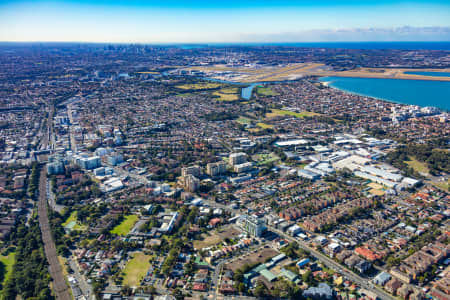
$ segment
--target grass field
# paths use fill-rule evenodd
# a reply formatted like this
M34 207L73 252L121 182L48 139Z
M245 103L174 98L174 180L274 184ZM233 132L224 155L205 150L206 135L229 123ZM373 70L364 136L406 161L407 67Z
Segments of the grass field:
M218 83L208 83L206 82L204 83L187 84L179 85L175 86L176 88L186 90L198 90L211 89L215 89L221 87L222 85Z
M257 87L256 92L258 95L263 96L276 96L280 94L274 91L269 87Z
M131 287L135 287L139 286L141 281L146 274L150 266L150 261L151 256L146 254L139 252L132 254L132 259L128 261L122 273L123 278L123 285L127 285Z
M246 130L249 132L250 132L254 133L262 131L262 128L258 127L254 128L250 128Z
M70 215L65 221L62 225L65 229L66 227L70 230L73 230L82 231L86 230L87 226L80 223L77 218L77 211L73 211Z
M70 215L65 221L62 225L64 227L68 225L68 224L72 222L76 222L77 220L77 211L73 211Z
M111 233L116 234L122 236L124 236L128 234L138 220L138 216L136 215L127 215L129 216L125 216L123 221L118 225L111 230Z
M195 240L193 244L195 249L201 249L212 246L217 244L222 240L220 236L217 234L211 234L207 235L202 235L203 240Z
M66 264L67 260L65 257L59 256L58 255L58 260L60 264L62 267L63 275L66 276L68 275L68 272Z
M6 256L0 255L0 263L1 261L4 265L5 269L4 268L3 280L2 284L8 280L9 276L11 276L12 269L15 261L15 252L11 252Z
M271 163L276 161L280 159L279 158L275 153L271 153L267 154L257 154L252 157L255 161L257 161L259 165L262 165Z
M258 126L264 129L269 129L273 128L273 125L265 123L260 122L256 124Z
M236 120L239 123L244 125L249 124L251 123L251 119L241 116Z
M445 182L446 181L437 182L435 181L431 182L433 185L439 188L448 192L450 191L450 179Z
M301 112L299 113L285 110L277 109L272 109L271 112L266 114L266 117L271 118L271 117L287 115L288 116L292 116L298 118L311 117L316 116L320 116L320 114L312 112L306 111Z
M429 174L429 170L426 165L425 163L420 162L413 157L409 157L409 160L404 162L407 164L417 172L425 174Z
M220 101L235 101L240 99L238 95L239 91L239 89L235 87L226 87L228 88L223 88L219 90L212 93L212 95L217 96L218 96Z

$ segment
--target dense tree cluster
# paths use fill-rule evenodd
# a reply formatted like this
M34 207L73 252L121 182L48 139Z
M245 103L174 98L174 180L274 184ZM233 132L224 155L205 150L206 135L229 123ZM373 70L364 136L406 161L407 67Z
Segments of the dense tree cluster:
M229 120L233 120L237 118L237 115L234 114L229 112L224 112L224 111L222 112L212 112L203 116L206 120L211 121L218 121Z
M407 145L398 147L396 150L388 154L387 158L387 162L391 164L396 167L405 171L406 175L413 175L414 171L410 168L408 166L405 162L406 161L413 157L419 161L425 163L429 170L432 175L437 175L442 172L450 173L450 153L446 150L436 149L434 144L429 143L427 144L407 144Z
M44 251L39 225L36 219L31 219L28 227L23 224L19 225L16 236L16 241L17 245L15 261L11 275L5 284L3 294L4 299L9 300L13 300L18 297L21 299L54 299L49 288L50 279L50 275L48 271L48 266Z

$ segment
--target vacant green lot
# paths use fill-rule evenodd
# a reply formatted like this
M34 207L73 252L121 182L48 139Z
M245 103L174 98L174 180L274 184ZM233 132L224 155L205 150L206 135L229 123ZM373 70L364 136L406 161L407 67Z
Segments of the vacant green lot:
M200 249L213 246L221 242L226 238L231 239L236 237L240 233L236 229L230 226L226 227L224 227L216 231L212 231L206 234L206 233L202 234L201 236L201 240L195 240L193 244L195 249Z
M265 96L276 96L280 94L274 91L269 87L257 87L256 92L258 95Z
M235 101L240 99L239 94L238 96L239 90L239 88L235 87L226 87L212 93L212 95L219 97L218 99L221 101Z
M450 192L450 179L446 181L440 181L438 182L436 181L430 182L434 185L439 188L448 192L449 190Z
M125 216L123 221L118 225L111 230L111 233L123 236L127 235L133 227L138 220L138 216L136 215L127 215L129 216Z
M203 83L189 84L177 85L176 88L186 90L198 90L211 89L215 89L222 86L221 84L217 83L208 83L207 82Z
M140 252L132 254L132 259L128 261L122 273L123 278L123 285L127 285L131 287L135 287L139 286L141 281L146 274L150 266L150 262L149 261L151 257L150 255L146 255L143 253Z
M14 265L15 259L15 252L11 252L6 256L0 255L0 261L4 266L3 274L3 278L2 285L7 281L11 274L13 265Z
M320 114L312 112L307 111L303 111L299 113L286 110L276 109L272 109L272 112L267 114L266 116L270 118L271 117L286 115L295 117L300 118L318 116L320 116Z
M76 223L77 219L77 211L73 211L70 215L65 221L66 222L62 223L62 226L65 227L70 223L75 221Z
M270 153L266 154L257 154L252 157L255 161L256 160L259 165L262 165L271 163L276 161L280 159L279 158L275 153Z
M246 117L240 116L236 121L241 124L247 125L245 124L251 124L251 119L250 119Z
M269 129L273 128L273 125L261 122L260 122L256 124L258 125L256 126L258 126L264 129Z
M430 173L429 172L428 168L425 163L423 163L417 160L413 157L409 157L409 160L404 162L410 167L413 168L416 172L426 174Z
M77 218L77 211L73 211L70 215L65 221L62 225L65 228L69 230L73 230L82 231L86 230L87 227L79 222Z

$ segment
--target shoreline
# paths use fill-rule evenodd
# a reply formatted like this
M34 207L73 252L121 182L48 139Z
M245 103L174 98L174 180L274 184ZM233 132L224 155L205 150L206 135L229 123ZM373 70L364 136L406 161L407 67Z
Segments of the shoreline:
M445 77L420 75L406 74L402 73L395 76L388 76L381 74L361 74L355 72L355 74L343 73L332 73L316 75L313 76L328 77L335 77L358 78L381 79L405 80L414 80L431 81L435 81L450 82L450 77Z
M412 106L425 107L434 107L438 109L442 112L449 112L450 110L445 108L440 107L433 105L429 105L425 106L417 104L413 104L390 99L384 98L377 96L370 95L358 92L348 90L348 89L341 88L339 87L333 86L332 81L320 81L319 77L319 82L324 86L326 87L335 89L352 95L356 95L362 97L372 98L373 99L396 104ZM352 77L355 78L361 78L359 77ZM384 79L390 79L388 78L381 78ZM339 76L335 76L333 77L337 77ZM379 78L374 78L377 79Z

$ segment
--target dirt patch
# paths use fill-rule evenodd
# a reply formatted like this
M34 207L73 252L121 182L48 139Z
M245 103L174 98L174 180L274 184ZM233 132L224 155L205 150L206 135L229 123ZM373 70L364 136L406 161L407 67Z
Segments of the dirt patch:
M252 252L244 255L229 263L225 265L225 268L228 269L232 270L234 272L242 267L247 264L252 265L258 263L263 263L268 259L273 257L279 254L277 251L271 248L264 248L260 250L259 250L255 253Z
M194 241L194 248L197 249L201 249L213 246L221 242L225 239L227 238L229 239L233 239L237 237L240 233L238 230L230 226L206 234L202 234L202 240L198 240Z

